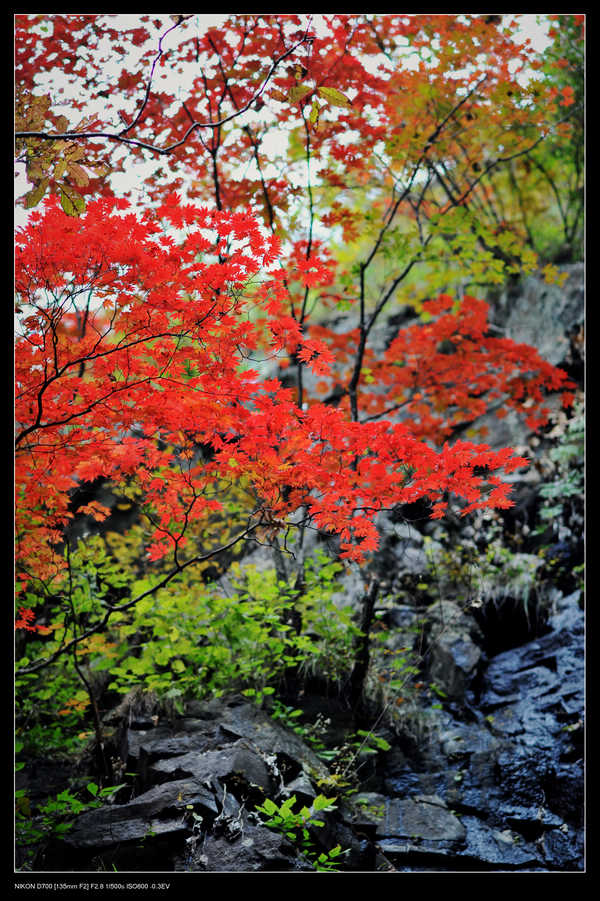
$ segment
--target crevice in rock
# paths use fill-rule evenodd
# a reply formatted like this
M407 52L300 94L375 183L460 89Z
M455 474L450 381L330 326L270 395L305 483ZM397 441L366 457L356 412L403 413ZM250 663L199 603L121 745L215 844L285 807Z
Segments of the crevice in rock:
M517 598L510 596L484 600L481 606L472 608L473 615L483 635L483 649L488 657L493 657L502 652L516 648L538 637L548 634L551 630L548 621L548 608L540 599L536 591L532 591L527 598Z

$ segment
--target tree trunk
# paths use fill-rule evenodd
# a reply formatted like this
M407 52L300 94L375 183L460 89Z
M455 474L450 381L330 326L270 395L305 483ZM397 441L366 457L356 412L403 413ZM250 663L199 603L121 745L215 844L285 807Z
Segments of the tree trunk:
M363 603L360 626L361 634L355 640L354 647L355 651L354 664L350 678L349 693L350 704L353 710L357 708L362 697L364 682L368 671L370 642L370 630L373 618L373 612L379 588L379 583L377 579L373 579L366 594L363 599Z

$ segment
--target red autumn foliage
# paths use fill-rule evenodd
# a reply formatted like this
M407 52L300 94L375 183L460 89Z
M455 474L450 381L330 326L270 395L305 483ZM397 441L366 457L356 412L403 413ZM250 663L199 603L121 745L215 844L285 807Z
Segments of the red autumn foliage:
M339 537L341 556L360 562L377 547L376 513L397 505L428 499L433 517L442 517L450 502L468 511L511 506L510 485L500 477L527 463L509 448L499 451L464 440L449 444L455 428L494 408L500 416L514 407L534 429L545 421L544 394L573 387L563 373L542 360L534 349L488 334L486 302L467 295L459 301L445 293L423 305L426 320L400 330L383 353L372 346L371 331L399 284L443 227L444 216L490 201L483 177L503 160L488 160L488 147L502 145L505 161L519 158L551 130L542 99L552 99L552 86L539 87L536 104L517 78L535 54L485 17L325 15L318 34L299 16L238 16L198 33L190 16L140 18L135 28L111 28L110 17L84 14L43 16L20 14L16 18L16 72L28 126L19 138L28 148L29 207L55 192L31 218L17 236L16 459L17 578L49 578L65 564L59 550L75 486L101 478L136 481L154 529L146 550L151 561L170 555L181 565L189 527L221 507L215 488L225 478L243 484L254 505L247 527L264 526L270 535L306 520ZM390 238L402 209L419 239L376 297L365 273ZM107 174L127 165L114 154L125 146L133 161L154 153L156 170L145 178L141 203L113 197ZM290 130L290 166L306 166L306 186L269 167L262 141L269 131ZM366 233L371 243L350 274L331 252L322 230L338 229L347 243ZM313 297L328 311L346 302L357 316L342 333L310 319ZM140 50L138 65L107 84L105 69L110 52L118 58L133 47ZM422 59L416 67L377 68L366 64L390 56L404 43ZM51 99L31 103L40 73L53 73L58 58L62 69ZM162 85L163 70L188 72L177 97ZM500 243L490 252L490 235L476 232L485 252L519 268ZM267 379L247 364L255 357L280 362ZM325 206L318 215L312 168L318 163ZM79 510L102 520L108 510L93 502ZM59 118L51 107L67 98L72 116ZM104 114L79 118L100 97ZM287 366L296 375L293 387L279 378ZM563 88L561 106L572 104L572 89ZM25 609L17 624L33 629ZM314 390L305 375L311 370L318 377ZM383 151L388 161L372 177ZM434 43L438 58L423 61ZM260 121L241 119L251 109ZM386 260L400 254L393 243Z
M381 509L427 497L433 501L433 516L440 516L451 493L465 502L464 510L510 506L509 487L493 474L526 464L509 449L495 453L485 446L462 441L437 451L422 439L446 437L454 423L480 414L496 396L518 407L534 399L528 415L533 423L546 387L557 389L566 383L565 375L542 361L533 349L485 336L485 304L468 297L452 312L453 300L445 295L427 305L435 321L401 331L379 363L366 358L382 391L362 392L361 411L378 414L401 392L412 418L399 422L352 421L346 403L337 408L315 401L300 409L292 391L241 366L247 353L258 348L275 355L284 345L324 373L335 358L321 329L318 340L303 337L294 319L281 313L279 274L269 275L275 242L251 217L180 204L173 197L156 215L131 213L124 202L97 199L79 219L68 218L52 200L17 237L16 286L23 315L16 353L17 489L18 558L27 574L35 558L36 571L61 564L51 548L71 516L68 491L80 482L136 476L157 526L148 552L152 560L181 545L186 525L219 507L210 490L224 472L249 484L256 499L255 515L267 522L287 522L304 506L318 527L340 535L343 556L360 560L378 545L372 516ZM211 461L198 461L195 451L200 444L214 449ZM438 343L451 340L454 353L439 353ZM181 239L168 233L168 225L185 229ZM263 280L250 292L247 284L260 273ZM443 416L431 412L443 407L457 410ZM89 509L99 519L106 511Z

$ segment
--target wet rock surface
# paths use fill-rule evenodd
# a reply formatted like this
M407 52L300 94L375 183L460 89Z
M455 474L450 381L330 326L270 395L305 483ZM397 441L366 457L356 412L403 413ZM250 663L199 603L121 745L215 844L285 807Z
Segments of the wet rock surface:
M381 848L398 870L428 869L445 870L579 870L583 868L583 784L583 613L578 606L578 593L563 599L546 635L494 657L485 668L479 696L469 708L471 723L446 709L433 714L426 748L384 781L383 808L377 830ZM398 809L398 802L391 795L408 799L423 809L412 817L412 835L406 824L407 818L388 813ZM461 836L448 818L450 814L459 820L464 831ZM434 792L435 804L423 791ZM435 832L436 817L441 835Z

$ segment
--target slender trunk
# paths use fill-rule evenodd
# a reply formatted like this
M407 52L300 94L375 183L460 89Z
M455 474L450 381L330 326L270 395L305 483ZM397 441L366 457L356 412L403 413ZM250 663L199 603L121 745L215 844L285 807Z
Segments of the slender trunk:
M354 645L354 664L350 678L349 689L349 701L353 710L357 709L362 698L365 679L368 671L370 655L370 630L373 619L374 608L379 589L379 583L377 579L373 579L363 599L360 627L361 634L356 639Z
M77 661L77 649L73 646L73 656L74 668L88 695L90 701L92 713L96 743L96 754L98 767L101 774L103 787L114 784L114 776L112 764L109 754L106 748L105 739L97 703L93 688L83 673Z

